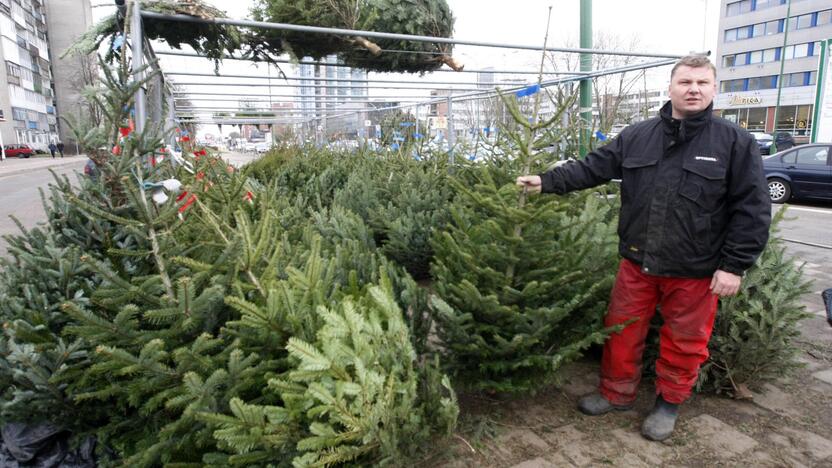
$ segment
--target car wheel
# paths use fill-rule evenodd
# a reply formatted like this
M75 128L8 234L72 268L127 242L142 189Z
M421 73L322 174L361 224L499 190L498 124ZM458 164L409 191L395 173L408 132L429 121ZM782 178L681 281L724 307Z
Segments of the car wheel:
M783 203L789 200L791 195L791 191L789 183L782 179L778 178L773 178L768 180L768 184L769 194L773 203Z

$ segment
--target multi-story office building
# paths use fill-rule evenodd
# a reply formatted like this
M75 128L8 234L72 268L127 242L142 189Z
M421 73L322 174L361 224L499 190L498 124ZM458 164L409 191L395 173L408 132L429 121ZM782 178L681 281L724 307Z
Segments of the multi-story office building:
M368 96L367 72L360 70L342 66L320 66L316 80L302 80L298 88L299 106L305 119L310 122L317 121L319 126L326 127L327 114L336 114L338 110L348 108L363 112L366 107L365 103L359 103L354 101L366 101ZM298 75L303 78L316 78L315 65L301 64L298 68ZM330 55L319 60L323 64L336 65L340 63L336 55ZM347 129L347 133L355 133L358 129L357 124ZM356 122L360 119L349 119ZM339 125L339 132L343 130ZM344 105L353 102L348 106Z
M718 94L713 108L724 117L751 131L768 132L789 132L805 142L811 132L820 48L820 42L832 37L832 0L722 0L719 30L719 39L715 61L717 68ZM781 90L776 121L775 111L779 86ZM791 9L787 23L788 1ZM784 73L779 74L782 60Z
M0 67L0 110L4 119L0 124L0 129L4 143L27 143L42 147L58 139L58 125L54 97L54 92L47 41L47 26L42 4L37 0L0 0L0 58L4 66Z

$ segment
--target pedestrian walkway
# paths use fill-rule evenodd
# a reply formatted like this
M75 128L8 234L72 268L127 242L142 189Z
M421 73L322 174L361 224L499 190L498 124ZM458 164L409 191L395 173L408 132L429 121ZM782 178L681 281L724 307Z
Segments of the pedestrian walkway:
M542 391L537 396L512 399L490 399L486 396L460 396L463 420L450 452L425 461L421 466L498 468L596 467L717 466L735 467L832 467L832 332L821 309L819 291L832 285L832 270L826 252L800 245L789 245L786 251L804 265L805 279L813 281L812 291L800 300L813 315L799 325L802 335L796 342L800 349L798 360L803 366L795 372L755 390L751 400L734 400L723 396L696 394L681 408L679 421L672 437L664 442L651 442L640 436L640 425L650 410L655 398L652 380L642 381L636 406L632 410L591 417L582 414L575 409L579 397L597 388L599 364L597 358L587 357L566 367L563 381Z
M54 158L48 157L10 158L0 162L0 177L4 177L47 168L60 167L70 165L75 165L82 166L87 160L87 155L77 155L69 156L62 158L58 157Z

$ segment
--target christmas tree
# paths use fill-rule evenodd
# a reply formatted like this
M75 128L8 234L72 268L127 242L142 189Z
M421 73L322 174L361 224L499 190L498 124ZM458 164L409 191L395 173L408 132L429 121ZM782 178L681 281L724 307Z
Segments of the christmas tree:
M451 222L447 229L434 237L435 260L432 269L435 291L448 305L436 304L437 333L446 352L447 361L456 379L466 387L503 392L532 391L556 376L560 366L594 343L601 343L607 334L601 325L616 260L612 208L605 199L592 192L560 198L518 194L514 182L515 176L544 171L547 155L535 150L537 140L545 137L550 143L554 135L567 130L553 127L569 104L545 121L538 120L541 95L535 94L532 118L523 115L516 96L502 97L518 128L504 128L505 138L498 144L504 152L516 157L462 171L453 183L461 195L451 209Z

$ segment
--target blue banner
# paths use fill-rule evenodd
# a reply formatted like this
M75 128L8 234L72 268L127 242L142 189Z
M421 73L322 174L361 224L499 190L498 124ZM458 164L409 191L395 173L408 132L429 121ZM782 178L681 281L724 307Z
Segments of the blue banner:
M519 98L533 95L540 91L540 87L537 83L524 89L520 90L515 93L516 97Z

